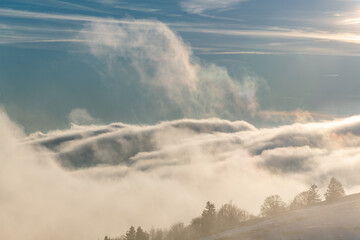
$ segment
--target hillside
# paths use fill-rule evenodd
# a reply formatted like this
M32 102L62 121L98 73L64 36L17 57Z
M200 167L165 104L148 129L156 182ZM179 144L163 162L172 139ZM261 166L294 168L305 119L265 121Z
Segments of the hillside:
M246 224L230 230L200 239L203 240L254 240L258 239L277 240L285 239L298 240L327 240L331 239L338 240L351 240L360 239L360 193L344 197L336 202L330 203L323 202L315 206L304 209L290 211L277 216L260 220L249 222Z

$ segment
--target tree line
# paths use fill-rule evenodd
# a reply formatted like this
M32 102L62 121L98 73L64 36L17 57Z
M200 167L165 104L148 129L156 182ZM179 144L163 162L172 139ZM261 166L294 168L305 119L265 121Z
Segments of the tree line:
M318 192L318 188L314 183L308 190L297 194L291 202L287 204L283 201L279 195L272 195L266 198L260 208L260 215L256 216L252 215L248 212L238 207L231 202L223 205L216 211L215 204L208 201L201 215L192 219L190 224L186 226L184 223L178 223L174 224L168 229L157 229L153 228L148 232L143 230L140 226L136 228L132 225L127 232L120 237L110 238L112 237L105 236L104 240L192 240L220 232L237 226L250 220L265 217L270 217L284 212L290 210L294 210L312 206L322 201L320 194ZM324 195L326 202L332 202L346 195L341 183L336 178L332 177L329 183L326 191Z

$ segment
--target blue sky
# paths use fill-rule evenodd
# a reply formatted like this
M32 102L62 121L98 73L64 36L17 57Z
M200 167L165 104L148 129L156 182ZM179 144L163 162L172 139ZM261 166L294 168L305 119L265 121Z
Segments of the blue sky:
M343 0L292 1L239 0L127 1L107 0L59 1L55 0L39 1L12 0L0 2L0 103L12 119L23 126L26 132L41 131L69 127L69 122L106 123L119 121L133 123L152 123L160 121L188 117L196 118L219 117L233 120L243 119L259 125L264 124L263 113L269 113L274 124L283 116L292 116L294 111L310 111L313 117L324 116L342 116L358 114L360 110L358 90L360 86L358 79L360 58L360 5L359 1Z

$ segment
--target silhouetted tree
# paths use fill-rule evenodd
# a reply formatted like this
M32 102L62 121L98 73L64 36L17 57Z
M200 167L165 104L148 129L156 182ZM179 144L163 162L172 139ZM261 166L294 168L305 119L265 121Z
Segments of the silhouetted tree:
M321 198L318 192L318 189L316 185L314 183L307 192L308 193L307 200L307 201L306 205L308 206L321 202Z
M190 227L192 231L192 234L193 238L196 238L202 235L202 217L195 217L197 218L193 218L191 221Z
M215 205L212 203L208 201L206 204L205 208L203 211L201 216L196 218L192 219L191 223L189 227L190 228L189 232L191 232L191 236L194 238L205 235L210 233L214 230L216 222L216 217L217 219Z
M345 192L342 185L336 178L332 177L328 186L328 188L325 194L324 194L326 201L330 201L343 197L345 194Z
M139 226L136 231L135 238L137 240L149 240L149 234L147 232L143 231L141 227Z
M285 207L286 205L279 195L274 195L267 197L264 201L263 205L261 207L261 214L264 216L270 216L275 215L282 212L286 209Z
M289 208L292 210L299 209L303 208L307 206L308 198L308 191L304 191L295 196L293 200L290 204Z
M155 229L153 227L150 231L149 235L149 239L152 240L163 240L164 238L164 234L163 230L159 229Z
M171 226L169 231L167 235L167 240L186 240L190 239L190 237L187 229L184 224L185 223L178 223Z
M320 195L318 194L318 190L316 185L314 184L308 189L310 190L302 192L295 196L295 197L291 203L290 204L289 208L293 210L294 209L298 209L313 205L321 201Z
M136 232L134 227L132 225L126 233L125 236L125 240L136 240Z
M212 203L208 201L206 204L206 206L202 213L201 222L201 224L202 232L206 234L211 233L214 228L214 226L216 222L216 212L215 205Z
M217 224L219 229L223 229L234 226L249 219L249 213L246 211L239 208L235 205L230 202L230 203L222 205L222 206L219 210L217 216Z

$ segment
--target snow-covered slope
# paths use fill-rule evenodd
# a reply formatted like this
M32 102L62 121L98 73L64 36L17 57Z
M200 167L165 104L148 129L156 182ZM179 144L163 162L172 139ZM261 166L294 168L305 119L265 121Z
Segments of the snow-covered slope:
M300 210L290 211L280 215L247 223L234 229L204 238L201 240L215 240L219 239L244 240L255 240L259 239L274 240L330 240L355 240L360 239L360 194L353 194L345 197L333 203L321 203L315 206Z

